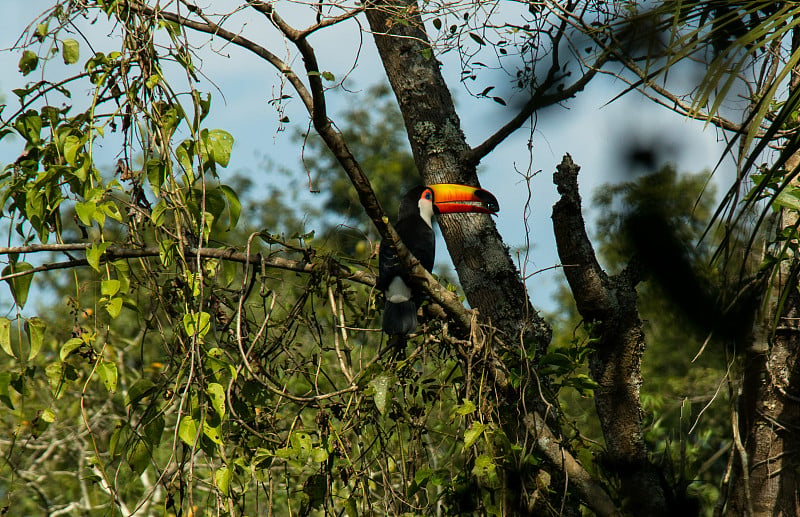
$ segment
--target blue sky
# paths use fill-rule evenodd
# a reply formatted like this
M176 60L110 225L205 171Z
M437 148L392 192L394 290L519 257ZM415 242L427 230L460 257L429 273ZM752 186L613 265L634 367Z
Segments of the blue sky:
M635 137L672 143L666 159L686 173L714 168L723 149L715 129L677 115L633 93L606 105L626 85L607 77L598 77L587 89L561 107L550 108L537 121L533 135L532 170L543 171L532 179L533 201L529 221L531 249L526 270L528 274L558 264L550 216L556 193L551 176L564 153L569 153L582 168L580 182L584 203L590 201L593 190L603 183L620 181L619 140ZM274 166L288 168L303 176L299 144L290 138L295 127L305 129L308 118L297 101L289 101L286 111L294 125L279 133L277 111L267 102L279 89L279 77L271 67L242 51L202 37L202 70L213 84L205 83L214 99L207 127L228 130L235 138L234 152L227 171L258 175L255 182L275 180L261 166L266 156ZM500 232L511 249L525 244L523 213L527 195L524 179L514 169L528 169L530 158L527 143L531 128L522 128L481 162L481 185L496 194L502 209L496 220ZM369 34L360 34L352 22L340 33L319 32L310 42L316 47L321 68L333 72L338 80L349 73L345 86L356 93L386 79ZM475 146L515 114L511 109L489 100L470 97L459 82L460 67L455 54L442 55L443 73L450 84L469 143ZM21 20L30 19L51 4L53 0L29 0L25 2L3 2L0 12L0 49L10 48L21 31ZM16 107L16 98L9 92L28 81L16 72L20 51L0 53L0 91L11 109ZM561 274L557 269L550 269L527 280L534 306L554 310L552 296ZM235 22L255 36L272 38L269 46L282 55L285 45L259 16L240 17ZM359 95L338 90L330 92L329 101L333 119L351 103L360 103ZM0 144L0 166L14 160L20 150L12 144ZM98 35L104 30L102 21L86 28ZM89 55L88 47L81 41L81 65ZM9 292L0 285L0 301ZM294 58L292 65L302 67L299 57ZM117 160L109 152L108 166ZM448 267L440 252L440 267ZM352 59L360 45L359 61ZM438 250L447 249L440 243Z

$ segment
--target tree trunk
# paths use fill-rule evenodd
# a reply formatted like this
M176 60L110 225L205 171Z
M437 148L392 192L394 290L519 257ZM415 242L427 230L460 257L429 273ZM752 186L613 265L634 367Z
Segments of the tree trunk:
M668 514L669 510L659 474L649 461L643 435L642 410L640 399L641 377L641 361L645 345L644 334L638 313L636 288L640 275L635 265L630 266L618 275L610 277L601 269L585 229L577 180L579 168L566 154L553 177L561 197L554 207L552 218L559 256L579 313L590 324L595 349L590 358L590 373L599 386L595 391L595 406L606 443L607 453L604 463L620 480L622 493L629 502L627 510L633 515L651 517Z
M449 91L439 69L440 63L431 57L431 50L415 0L376 4L366 13L386 72L402 112L415 161L424 183L429 184L450 182L479 185L476 168L464 159L470 149L466 141ZM502 331L504 341L509 344L522 343L539 351L544 350L550 341L551 331L529 302L523 282L491 218L459 214L438 216L439 224L469 303L479 312L480 320Z
M743 379L738 405L738 420L734 443L736 459L733 483L727 509L728 515L735 516L747 515L794 516L800 515L800 294L797 287L800 261L795 252L791 261L783 260L775 266L779 269L764 295L767 300L751 345L745 352ZM799 222L796 212L783 209L780 215L776 236L796 228ZM800 166L800 154L796 153L785 163L788 171L797 171ZM792 92L800 86L800 67L795 67L791 80ZM800 52L800 31L793 29L792 52ZM775 247L781 248L787 243L779 239ZM799 184L796 177L791 183L795 187Z

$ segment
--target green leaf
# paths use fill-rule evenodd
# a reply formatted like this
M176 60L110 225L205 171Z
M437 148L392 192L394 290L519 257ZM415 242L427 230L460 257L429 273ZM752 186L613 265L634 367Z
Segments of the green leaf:
M10 409L14 410L14 406L10 396L9 386L11 381L11 372L0 372L0 401Z
M88 263L95 271L100 272L100 268L99 265L100 259L107 249L111 244L110 242L96 243L86 250L86 258Z
M10 331L11 327L11 320L4 317L0 317L0 347L10 356L15 357L11 346L11 335Z
M792 210L800 212L800 192L795 188L787 188L780 192L773 200L773 206L778 207L788 208Z
M389 386L392 379L391 375L385 373L373 378L370 382L370 384L373 388L375 393L373 397L377 408L381 414L385 414L386 408L391 399L391 391L389 390Z
M59 355L61 361L66 360L70 353L85 343L82 339L76 337L70 339L62 345Z
M335 81L335 77L333 73L329 71L322 71L321 74L322 78L326 80L331 82Z
M213 442L218 445L223 445L221 428L220 424L215 425L210 422L208 418L203 421L203 434Z
M241 212L241 203L235 191L226 185L219 185L227 200L229 212L229 225L227 230L230 230L234 228L238 222Z
M23 76L27 75L32 72L37 68L38 62L38 58L37 54L29 50L25 50L18 64L18 67Z
M111 297L115 295L119 292L120 286L120 281L115 279L108 279L101 282L101 294L104 296Z
M76 166L77 164L77 159L78 153L82 148L84 143L82 139L74 135L69 135L64 140L64 157L69 165Z
M77 41L70 38L62 41L62 55L64 63L68 65L73 64L77 62L79 58L79 45Z
M75 205L75 212L82 224L88 227L92 226L94 217L97 207L95 202L91 201L85 201L83 202L77 202Z
M458 406L454 409L454 413L460 416L464 416L475 412L477 409L476 405L470 400L465 400L463 404Z
M23 308L27 300L28 295L33 276L32 274L26 274L20 276L14 277L6 280L11 290L15 302L19 308ZM18 273L24 273L35 268L31 264L24 262L16 262L8 265L2 271L2 276L5 276Z
M41 23L36 26L35 32L35 36L38 41L42 42L46 36L49 30L48 27L48 23Z
M203 154L216 163L223 167L227 167L230 159L233 144L234 140L231 134L223 130L215 129L203 133L202 136L203 147L205 152Z
M116 274L117 278L120 283L119 291L125 293L129 292L130 284L130 268L126 260L122 259L113 261L113 264Z
M110 217L118 222L122 222L123 218L118 206L114 203L110 201L107 201L98 206L99 210L104 214Z
M126 425L121 422L116 425L109 438L108 451L112 458L116 456L121 442L124 443L127 439L127 432Z
M128 450L126 457L126 459L131 469L136 476L142 474L149 464L152 454L152 449L146 442L140 439L136 439L133 444Z
M166 201L161 198L151 212L151 218L152 222L156 227L160 227L163 225L164 221L168 208Z
M295 452L300 460L305 461L309 456L313 447L313 442L311 437L307 432L297 431L292 433L290 440L291 447Z
M486 455L481 455L476 458L472 472L476 476L480 478L492 478L496 473L496 466L493 461L492 458Z
M193 447L198 437L198 431L199 427L196 421L190 416L186 415L181 420L178 429L179 438L186 444Z
M18 133L29 143L33 145L38 145L42 139L40 135L43 123L41 118L37 112L32 110L30 110L17 118L14 124L14 126Z
M227 497L229 495L232 472L226 465L222 467L218 468L215 474L215 484L220 492Z
M225 415L225 391L222 385L218 383L209 383L206 391L209 397L212 406L217 413L223 419Z
M161 188L166 180L168 173L167 165L163 160L157 159L151 159L146 162L145 167L147 177L153 191L157 196L159 193Z
M60 398L60 389L62 385L62 377L64 365L60 362L53 362L44 369L53 395L56 399Z
M479 422L473 422L469 429L465 432L464 437L464 449L471 447L483 433L487 426Z
M323 463L328 459L329 455L328 451L320 447L316 447L311 450L310 458L313 462L318 463Z
M174 261L175 250L176 248L176 243L171 240L165 239L159 241L159 257L162 263L166 267L171 266Z
M130 387L126 396L126 405L134 405L144 398L152 394L156 387L155 383L149 379L141 379Z
M39 352L41 348L44 336L44 333L46 326L45 322L41 318L35 317L29 319L26 323L26 331L28 335L30 344L29 360L33 359Z
M159 415L146 424L144 428L144 435L147 439L148 443L150 443L153 448L157 447L160 443L163 433L165 425L165 421L163 416Z
M199 338L205 337L210 328L210 313L204 312L185 314L183 318L184 329L189 337L197 334Z
M116 319L119 315L121 311L123 304L123 297L115 297L110 299L106 302L105 309L111 317L112 319Z
M50 408L45 408L40 415L40 417L43 421L47 423L51 423L55 422L56 418L56 415L54 411Z
M116 391L118 376L117 368L115 363L110 361L101 361L97 367L97 372L102 382L108 391L112 392Z

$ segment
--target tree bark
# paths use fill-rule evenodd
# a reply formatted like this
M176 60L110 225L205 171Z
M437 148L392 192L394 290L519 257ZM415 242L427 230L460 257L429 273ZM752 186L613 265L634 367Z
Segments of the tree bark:
M665 493L656 469L649 462L642 429L642 410L639 395L642 382L640 370L645 344L641 321L638 314L636 286L640 278L635 266L630 266L619 275L610 278L600 267L585 229L577 180L578 167L567 154L553 176L561 197L554 207L552 217L559 256L579 312L586 322L590 324L596 350L590 357L590 373L599 386L595 393L595 403L607 449L606 466L620 478L623 494L630 500L629 509L631 514L645 516L667 515L668 509Z
M748 515L793 516L800 515L800 294L797 289L800 266L795 260L791 265L784 261L777 265L779 271L765 295L767 299L766 308L756 329L752 344L745 352L742 386L738 400L738 429L735 436L735 475L726 514L733 516ZM798 219L794 213L784 210L778 232L797 225ZM800 156L796 156L788 163L794 167L800 166Z
M427 184L454 182L479 186L475 165L464 161L469 149L449 91L439 69L440 64L431 55L431 50L415 0L402 0L397 2L377 2L366 12L386 72L402 112L414 157L423 182ZM490 216L477 217L473 214L439 215L438 221L460 281L471 307L478 310L481 322L488 323L502 332L504 341L509 344L522 343L541 352L548 346L551 335L550 328L531 305L521 278Z
M727 513L732 516L748 515L793 516L800 515L800 294L797 287L800 262L795 251L790 260L781 260L775 267L779 269L764 293L766 298L765 309L756 327L751 345L745 352L743 378L738 404L738 418L734 449L737 459ZM786 251L783 247L787 244L781 237L785 231L795 231L800 221L796 211L783 209L780 214L775 246L780 254ZM786 170L796 172L800 167L800 153L796 153L787 160ZM800 86L800 67L795 66L791 78L790 90L794 93ZM800 31L796 27L792 32L792 53L800 52ZM800 183L796 176L791 182L792 187L797 187Z

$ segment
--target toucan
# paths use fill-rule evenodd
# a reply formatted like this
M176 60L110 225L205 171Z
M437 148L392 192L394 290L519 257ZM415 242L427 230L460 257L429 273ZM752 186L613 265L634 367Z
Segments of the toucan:
M499 205L494 195L484 189L458 184L434 184L426 186L417 186L406 193L400 203L397 220L394 227L403 243L426 270L430 272L434 264L435 252L435 238L432 226L432 216L436 213L464 213L469 212L493 214L499 211ZM405 268L398 258L392 243L382 242L379 252L379 274L376 286L385 293L385 308L383 316L382 329L387 335L408 335L417 328L417 308L421 294L413 285Z

